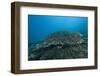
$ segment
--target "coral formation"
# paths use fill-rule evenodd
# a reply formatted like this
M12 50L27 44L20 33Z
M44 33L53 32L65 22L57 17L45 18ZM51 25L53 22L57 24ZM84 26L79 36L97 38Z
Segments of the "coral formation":
M32 44L30 45L28 50L29 50L28 56L28 60L46 60L61 59L72 59L83 58L87 58L88 56L88 50L87 52L88 43L87 36L85 36L81 34L78 32L72 32L62 31L58 31L60 32L56 32L52 33L46 38L41 42L35 43L37 44Z

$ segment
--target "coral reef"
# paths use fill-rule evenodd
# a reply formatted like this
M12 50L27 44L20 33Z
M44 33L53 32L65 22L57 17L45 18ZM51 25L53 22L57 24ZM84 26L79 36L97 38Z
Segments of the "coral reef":
M29 50L28 56L28 60L46 60L61 59L72 59L83 58L87 58L88 56L88 50L87 52L88 43L87 36L85 36L81 34L78 32L72 32L62 31L58 31L60 32L56 32L52 33L46 38L41 42L35 43L37 44L32 44L30 45L28 50Z

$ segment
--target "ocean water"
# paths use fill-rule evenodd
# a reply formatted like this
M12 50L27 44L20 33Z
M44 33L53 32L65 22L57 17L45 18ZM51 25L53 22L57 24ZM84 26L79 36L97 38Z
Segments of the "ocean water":
M82 34L87 34L88 32L88 17L71 16L58 16L44 15L28 15L28 41L29 45L31 43L35 43L39 41L42 41L44 39L50 34L54 32L61 31L77 32L78 32Z

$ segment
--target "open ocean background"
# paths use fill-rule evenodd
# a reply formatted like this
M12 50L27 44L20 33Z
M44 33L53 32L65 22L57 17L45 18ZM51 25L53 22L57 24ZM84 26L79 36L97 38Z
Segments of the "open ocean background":
M87 36L88 30L88 17L83 17L69 16L58 16L44 15L28 15L28 41L29 45L31 43L35 43L39 41L42 41L44 39L50 34L54 32L61 31L78 32L85 35L86 34Z

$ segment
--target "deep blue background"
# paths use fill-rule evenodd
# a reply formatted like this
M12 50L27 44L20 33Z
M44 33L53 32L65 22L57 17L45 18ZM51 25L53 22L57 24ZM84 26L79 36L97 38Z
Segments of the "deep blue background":
M43 15L28 15L28 42L30 43L34 43L43 39L49 35L47 34L53 33L51 32L62 31L66 31L64 30L68 31L75 32L80 32L82 35L83 33L87 34L88 30L88 17L82 17L68 16L57 16Z

